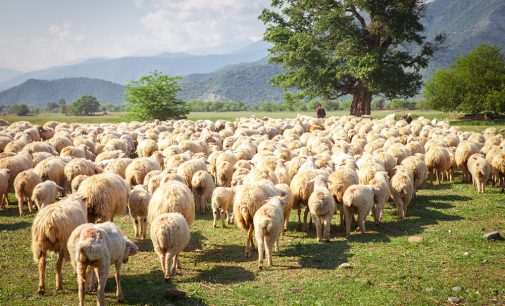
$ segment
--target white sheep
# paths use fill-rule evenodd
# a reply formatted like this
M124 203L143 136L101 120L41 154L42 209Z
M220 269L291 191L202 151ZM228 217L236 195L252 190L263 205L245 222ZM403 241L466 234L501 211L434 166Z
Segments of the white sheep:
M147 225L147 217L149 202L151 198L150 194L143 185L136 185L130 192L128 203L129 214L133 222L134 227L135 237L145 239L146 235Z
M308 207L313 221L314 221L316 229L316 233L318 241L329 241L330 235L331 220L335 212L336 206L335 201L327 186L326 182L320 175L314 179L314 189L308 200Z
M267 261L267 266L272 266L272 253L273 247L275 247L274 251L278 251L278 241L281 233L282 233L284 221L283 205L287 203L279 197L276 196L271 198L257 210L253 217L254 231L256 241L258 249L258 266L261 270L265 256Z
M54 203L58 197L58 193L64 191L64 188L59 186L54 182L49 180L40 183L35 186L32 194L31 199L36 205L39 210L47 205Z
M234 188L230 187L216 187L212 194L211 203L213 215L213 227L217 227L217 220L220 216L223 228L225 227L225 216L228 224L232 224L233 220L232 210L233 206Z

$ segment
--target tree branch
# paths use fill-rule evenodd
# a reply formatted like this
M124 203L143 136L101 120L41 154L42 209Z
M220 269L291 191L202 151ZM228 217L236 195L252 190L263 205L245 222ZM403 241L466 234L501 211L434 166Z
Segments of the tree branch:
M350 5L348 10L345 10L352 13L354 17L358 20L362 28L364 29L367 27L365 19L359 13L357 9L354 5Z

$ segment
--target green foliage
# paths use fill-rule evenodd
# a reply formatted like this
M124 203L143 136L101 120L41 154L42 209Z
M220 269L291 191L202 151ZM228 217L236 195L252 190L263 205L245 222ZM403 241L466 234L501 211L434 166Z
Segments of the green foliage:
M181 90L178 83L179 77L171 77L158 72L153 73L142 77L137 81L129 83L126 88L126 96L128 103L128 111L131 117L141 120L148 120L157 119L164 120L174 118L183 118L188 114L189 110L183 101L178 99L176 94Z
M90 96L82 96L71 105L71 110L72 114L77 115L84 115L88 116L100 111L100 104L96 97Z
M13 113L19 116L25 116L29 115L30 111L29 107L25 104L15 104L17 105L12 105L9 110L10 113Z
M46 110L49 112L55 112L59 110L60 109L60 105L57 103L53 102L49 102L46 107Z
M274 84L286 88L298 87L311 97L319 96L334 99L343 95L352 95L363 107L359 112L369 111L372 94L382 94L388 98L413 96L421 86L420 70L426 67L436 45L424 41L421 19L424 8L421 1L407 0L396 1L352 0L345 1L325 0L310 1L302 0L272 0L272 9L265 9L260 17L267 27L264 39L274 44L271 50L271 60L284 66L285 72L274 79ZM405 49L405 45L418 46L418 48ZM443 37L438 35L436 42L443 42Z
M227 112L246 111L250 109L246 104L242 102L230 101L192 101L188 103L188 107L191 112Z
M395 110L405 109L410 110L414 110L416 107L416 103L413 101L408 100L404 99L393 99L386 104L386 108L388 109Z
M467 113L492 112L496 113L505 111L505 58L498 47L483 44L466 56L459 59L449 68L439 70L427 83L425 87L424 94L428 104L434 109L446 111L453 111L455 110Z

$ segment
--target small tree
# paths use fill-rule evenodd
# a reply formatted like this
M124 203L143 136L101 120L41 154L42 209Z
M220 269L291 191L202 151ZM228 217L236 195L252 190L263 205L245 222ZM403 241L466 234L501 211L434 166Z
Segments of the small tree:
M128 111L132 117L142 120L148 120L157 119L164 120L172 118L184 118L189 111L184 102L176 97L180 89L178 82L179 78L167 76L155 71L154 73L142 77L137 81L132 82L127 85L126 92L126 96L128 103Z
M15 105L11 106L10 111L10 112L15 114L19 116L27 116L30 112L30 111L29 107L25 104L17 104L19 105Z
M461 111L467 113L492 112L496 113L505 111L505 58L498 47L483 44L466 56L459 59L448 69L439 69L427 83L424 90L427 105L434 109L445 111Z
M86 115L88 116L93 114L99 111L100 109L100 104L97 99L96 97L90 96L83 96L80 98L72 104L71 109L72 109L72 113L76 115Z

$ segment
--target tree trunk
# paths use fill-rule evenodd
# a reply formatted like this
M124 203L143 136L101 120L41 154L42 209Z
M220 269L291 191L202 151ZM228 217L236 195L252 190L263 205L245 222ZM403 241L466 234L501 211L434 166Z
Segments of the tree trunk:
M360 117L364 115L370 115L371 111L371 106L372 94L365 85L359 85L354 91L353 95L353 99L351 107L351 115Z

